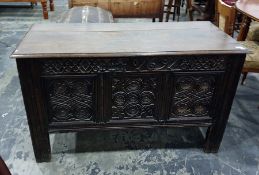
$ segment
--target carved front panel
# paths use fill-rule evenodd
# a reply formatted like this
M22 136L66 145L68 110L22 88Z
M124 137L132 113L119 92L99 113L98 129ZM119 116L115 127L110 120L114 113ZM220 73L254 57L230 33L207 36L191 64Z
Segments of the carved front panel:
M94 80L91 78L84 79L86 78L61 78L59 79L46 79L45 83L47 95L47 103L49 111L49 122L58 122L79 121L87 121L94 120L95 114L95 103Z
M173 95L172 99L171 113L171 117L211 117L210 114L213 103L213 98L215 91L217 79L217 76L213 75L192 75L189 74L185 75L178 75L174 76Z
M153 119L157 118L157 104L159 103L157 95L159 91L160 79L151 75L150 76L118 77L113 77L112 80L112 119L149 119L147 118Z

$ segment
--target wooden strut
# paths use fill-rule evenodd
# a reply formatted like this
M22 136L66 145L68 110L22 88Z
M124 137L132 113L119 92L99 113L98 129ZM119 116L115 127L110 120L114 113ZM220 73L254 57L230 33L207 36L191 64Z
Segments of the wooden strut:
M43 14L44 19L48 19L48 14L47 5L47 1L46 0L42 0L41 2L42 6Z

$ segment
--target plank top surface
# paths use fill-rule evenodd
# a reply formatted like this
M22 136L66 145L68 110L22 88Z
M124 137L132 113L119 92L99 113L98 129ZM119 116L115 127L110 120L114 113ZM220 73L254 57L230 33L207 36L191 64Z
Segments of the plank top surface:
M11 57L14 58L42 58L71 57L106 57L129 56L152 55L177 55L196 54L241 53L246 53L247 51L243 46L220 30L215 26L209 22L179 22L177 23L115 23L111 24L103 23L93 24L95 23L83 24L39 24L33 25Z

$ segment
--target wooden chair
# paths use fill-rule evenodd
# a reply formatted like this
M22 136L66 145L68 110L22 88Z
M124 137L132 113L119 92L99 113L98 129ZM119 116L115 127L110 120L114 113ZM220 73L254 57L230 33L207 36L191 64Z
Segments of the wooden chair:
M8 168L5 163L0 156L0 175L11 175L11 174Z
M207 14L208 11L212 11L210 9L206 9L211 5L211 1L215 1L213 0L200 0L197 2L194 0L187 0L187 12L189 13L189 17L190 21L193 21L193 12L196 11L202 16L204 17L204 20L210 20L210 18L211 18L209 14ZM206 16L208 17L205 17Z
M179 21L180 14L180 10L181 4L182 3L181 0L169 0L167 5L165 5L166 9L167 10L163 12L166 13L166 20L164 21L168 22L169 20L170 13L171 14L173 14L173 20L175 20L175 16L177 15L177 21ZM173 7L173 13L171 10Z
M201 14L203 14L203 12L202 8L198 5L195 4L194 0L187 0L187 5L186 10L189 15L189 20L192 21L193 21L193 12L196 11L200 13Z
M228 34L232 36L233 35L235 19L236 10L235 7L227 4L221 0L218 0L216 14L218 21L218 25L220 29L221 29ZM242 71L243 75L242 79L241 84L244 84L244 82L247 76L248 72L254 72L259 73L259 42L257 41L245 40L247 41L239 41L253 53L248 53Z

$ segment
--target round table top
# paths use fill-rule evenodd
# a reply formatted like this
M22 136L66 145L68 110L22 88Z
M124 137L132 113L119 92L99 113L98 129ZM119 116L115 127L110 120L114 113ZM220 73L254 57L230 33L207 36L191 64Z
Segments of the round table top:
M254 20L258 21L259 23L259 0L238 0L236 3L236 7L239 11L243 13Z

